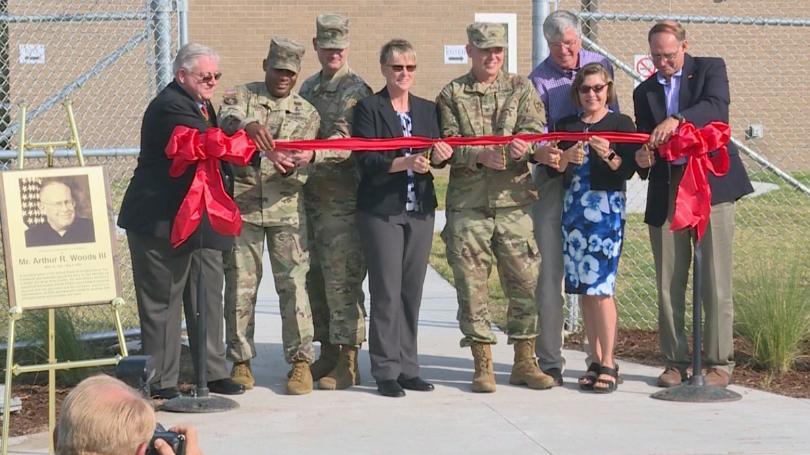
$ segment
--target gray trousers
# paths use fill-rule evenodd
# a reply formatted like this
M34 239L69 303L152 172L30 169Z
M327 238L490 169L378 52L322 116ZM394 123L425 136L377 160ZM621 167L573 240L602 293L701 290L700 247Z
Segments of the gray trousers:
M152 356L154 375L149 382L154 388L176 387L178 382L181 345L181 305L185 315L194 366L198 372L199 364L196 353L197 307L198 296L197 286L200 269L203 273L206 306L207 350L207 380L211 381L229 377L225 356L223 337L223 314L222 295L223 279L222 252L210 249L188 250L172 248L168 240L128 231L127 235L132 265L134 282L140 320L143 354Z
M542 260L535 297L539 316L539 334L536 349L541 369L563 368L565 363L562 355L564 311L563 277L564 273L563 258L563 245L561 223L562 203L565 190L562 178L550 178L542 167L536 167L534 180L538 188L540 198L533 205L532 210L535 237Z
M400 375L409 378L420 376L417 355L417 340L418 316L433 234L434 214L407 214L385 217L376 216L357 210L358 227L363 243L363 248L368 268L370 300L369 348L372 376L378 381L395 379Z
M705 366L724 370L730 374L734 366L732 276L732 250L735 219L735 203L729 202L712 206L709 224L701 241L702 265L703 345L702 349L706 359ZM649 227L650 240L655 264L659 314L660 346L668 364L685 369L690 365L689 344L685 329L686 292L688 279L692 265L692 233L688 231L670 232L670 224L675 206L671 203L667 222L661 227ZM670 201L674 201L675 194L684 167L673 167L670 188Z

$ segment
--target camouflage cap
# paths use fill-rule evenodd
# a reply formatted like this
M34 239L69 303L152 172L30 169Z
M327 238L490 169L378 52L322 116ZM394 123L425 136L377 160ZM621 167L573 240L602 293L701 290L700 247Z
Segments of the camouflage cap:
M317 17L316 22L316 39L318 47L326 49L344 49L349 47L348 26L348 18L338 14L322 14Z
M268 53L267 62L268 68L281 69L289 70L298 73L301 66L301 60L305 52L305 48L300 44L290 39L274 37L271 41L270 48Z
M469 42L478 48L483 49L498 47L507 47L508 43L507 44L506 28L504 24L498 23L475 22L467 27L467 33Z

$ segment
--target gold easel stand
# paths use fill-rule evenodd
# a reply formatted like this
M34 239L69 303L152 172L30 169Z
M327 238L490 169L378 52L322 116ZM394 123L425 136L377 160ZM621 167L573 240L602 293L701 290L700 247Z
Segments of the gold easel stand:
M124 357L128 356L119 309L126 303L119 296L111 302L114 313L115 325L121 353L110 358L76 361L57 362L55 344L55 309L48 309L48 363L22 366L14 363L15 324L22 318L22 307L14 306L8 311L8 332L2 436L2 455L7 455L10 427L10 409L12 390L12 376L26 373L48 371L49 393L49 454L55 453L53 438L56 420L56 371L77 368L95 367L116 365ZM80 166L85 166L71 102L67 100L64 105L71 132L71 138L65 141L35 142L27 142L25 137L27 106L20 105L20 133L18 163L18 168L23 169L26 150L45 149L48 167L53 167L53 155L56 148L74 148Z

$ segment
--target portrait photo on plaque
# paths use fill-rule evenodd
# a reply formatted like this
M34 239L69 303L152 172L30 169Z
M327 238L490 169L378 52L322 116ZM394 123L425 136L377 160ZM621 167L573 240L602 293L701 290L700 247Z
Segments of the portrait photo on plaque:
M120 295L115 233L112 206L106 174L102 166L36 169L0 172L0 197L3 239L10 305L24 308L44 308L108 302Z

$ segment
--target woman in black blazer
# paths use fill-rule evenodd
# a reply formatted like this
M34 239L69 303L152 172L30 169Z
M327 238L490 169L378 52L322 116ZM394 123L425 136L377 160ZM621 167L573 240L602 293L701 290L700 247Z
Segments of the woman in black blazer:
M378 390L383 396L400 397L405 395L404 389L427 391L433 390L433 385L419 378L416 340L419 309L433 234L434 214L437 203L429 166L443 166L452 155L452 148L443 142L439 142L428 150L403 149L377 152L353 152L360 176L357 200L357 218L368 268L371 305L369 344L372 373L378 385ZM383 46L380 55L381 71L386 80L386 87L377 93L360 101L354 109L353 137L388 138L408 136L440 137L435 103L409 94L416 67L414 49L408 41L396 39Z

